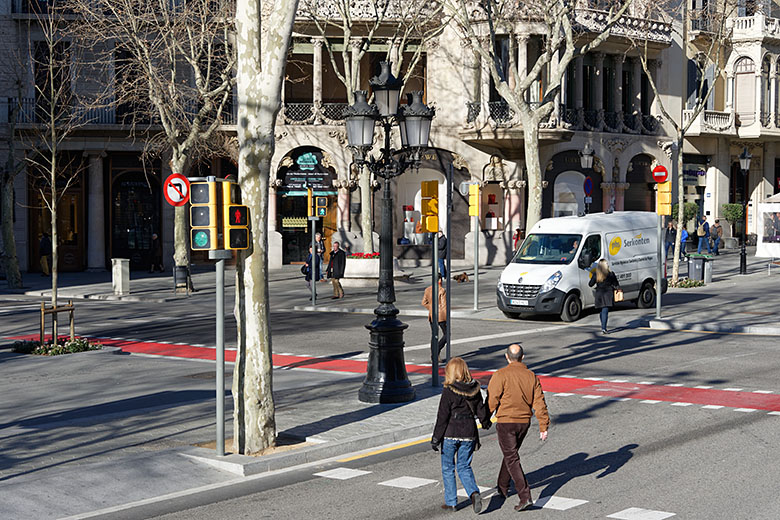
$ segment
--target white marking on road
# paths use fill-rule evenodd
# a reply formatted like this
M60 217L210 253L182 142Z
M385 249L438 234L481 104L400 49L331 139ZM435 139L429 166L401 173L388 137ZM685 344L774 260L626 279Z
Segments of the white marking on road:
M580 397L587 399L598 399L604 396L596 395L583 395Z
M369 471L357 470L355 469L341 467L313 474L315 476L339 480L345 480L372 473Z
M725 407L721 405L720 405L705 405L701 407L704 409L721 409Z
M756 390L752 392L754 393L761 394L772 394L773 392L774 391L762 390Z
M584 377L586 378L581 378L585 380L596 381L602 381L603 379L604 378L590 377Z
M437 482L435 480L413 477L404 476L380 483L377 485L407 489L412 489Z
M620 379L615 379L617 380L612 380L608 382L617 383L626 383L630 382L628 380Z
M606 517L621 520L662 520L676 515L668 512L650 510L634 507L609 515Z
M665 384L665 386L670 387L680 387L685 386L681 383L671 383L669 384Z
M457 492L457 496L463 497L465 498L469 498L469 496L464 488L459 488ZM477 486L479 490L480 494L484 493L492 489L491 487Z
M704 386L696 386L693 388L700 389L711 389L714 387L710 386L702 385Z
M470 343L500 338L525 335L558 330L565 328L571 327L571 325L562 326L540 327L532 329L516 331L498 333L487 335L477 336L457 339L450 342L451 345ZM404 351L426 350L431 348L430 341L429 343L405 347Z
M748 408L737 408L733 410L735 411L748 413L757 411L756 409Z
M658 400L643 400L639 402L641 403L648 404L656 404L662 402Z
M556 393L552 395L561 396L571 396L575 394L571 393L562 392L560 393Z
M567 378L574 378L577 376L567 374L563 374L556 377Z
M724 391L729 391L736 392L741 391L744 389L740 388L725 388Z
M642 381L637 383L637 384L644 385L652 385L656 383L653 381Z
M556 496L548 496L540 497L534 504L535 507L540 508L558 510L567 510L584 504L588 502L587 500L574 499Z
M674 402L676 403L672 403L671 406L677 406L681 407L690 406L694 403L684 402Z
M780 411L772 411L767 413L770 415L775 415L780 416Z
M546 377L548 377L552 375L548 373L547 373L536 373L537 376Z

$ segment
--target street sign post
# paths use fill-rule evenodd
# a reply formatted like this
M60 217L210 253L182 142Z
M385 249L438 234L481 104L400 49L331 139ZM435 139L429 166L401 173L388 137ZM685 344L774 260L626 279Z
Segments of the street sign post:
M664 278L663 267L666 261L663 257L665 253L665 249L663 239L663 226L664 215L671 215L671 183L668 178L669 177L667 169L663 165L658 165L653 168L652 173L653 177L657 184L657 231L658 253L658 264L656 284L656 319L661 319L662 295L662 278Z
M173 206L176 207L185 205L189 200L190 194L190 183L187 177L178 173L173 173L164 181L164 195L167 202Z
M585 208L585 213L589 213L589 206L591 202L592 204L592 199L591 195L593 190L593 182L592 178L588 176L585 179L583 183L583 188L585 196L584 198Z

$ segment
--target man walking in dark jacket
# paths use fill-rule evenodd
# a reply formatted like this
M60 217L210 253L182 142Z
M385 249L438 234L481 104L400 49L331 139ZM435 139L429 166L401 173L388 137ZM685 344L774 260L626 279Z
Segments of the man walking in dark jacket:
M497 491L503 497L507 496L510 480L514 481L520 503L513 508L518 512L530 508L533 504L529 487L518 456L518 451L528 431L531 416L535 414L539 425L541 441L547 440L549 421L549 417L541 385L538 377L523 364L523 348L518 344L513 344L508 347L505 357L508 364L494 373L488 384L488 406L490 411L496 413L496 429L499 445L503 455L503 459L497 482Z
M443 231L439 231L438 244L438 261L439 273L441 277L446 279L447 274L445 266L445 261L447 257L447 239Z
M331 280L333 288L333 294L332 299L339 299L344 297L344 293L340 281L340 279L344 277L346 262L346 255L344 251L340 249L340 244L335 240L332 245L332 250L330 254L329 262L327 268L327 275Z

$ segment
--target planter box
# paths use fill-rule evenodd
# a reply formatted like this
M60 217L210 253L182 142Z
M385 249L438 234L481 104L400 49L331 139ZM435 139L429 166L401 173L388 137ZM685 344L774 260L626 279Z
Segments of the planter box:
M379 269L379 258L371 259L359 259L347 258L344 278L340 280L343 287L378 287ZM403 281L408 281L410 275L401 269L397 259L393 258L394 280Z

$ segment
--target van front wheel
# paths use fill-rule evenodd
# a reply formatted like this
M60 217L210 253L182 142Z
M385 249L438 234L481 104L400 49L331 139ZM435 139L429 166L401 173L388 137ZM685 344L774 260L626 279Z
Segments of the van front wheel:
M651 308L655 306L655 298L656 296L655 289L652 283L646 281L641 287L637 301L637 307L644 309Z
M582 305L580 299L577 294L571 293L566 296L561 313L561 319L566 322L572 322L578 320L581 315L582 309Z

